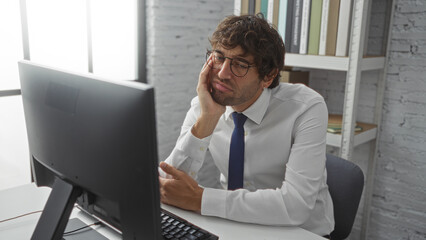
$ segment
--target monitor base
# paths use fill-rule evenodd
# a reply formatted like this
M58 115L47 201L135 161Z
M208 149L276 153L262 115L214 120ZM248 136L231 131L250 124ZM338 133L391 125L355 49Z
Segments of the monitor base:
M31 240L43 240L48 239L57 240L61 240L66 226L69 218L72 211L77 198L82 192L80 188L76 187L69 183L59 178L56 178L52 187L52 190L43 211L32 235Z

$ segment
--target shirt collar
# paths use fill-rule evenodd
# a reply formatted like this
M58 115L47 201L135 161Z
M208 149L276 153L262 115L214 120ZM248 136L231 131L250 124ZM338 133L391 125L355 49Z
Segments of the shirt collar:
M261 95L259 97L251 106L244 111L242 113L248 117L250 119L257 124L260 124L264 116L269 105L270 98L271 94L271 89L267 88L264 88ZM226 106L225 116L225 120L229 120L228 119L235 110L230 106Z

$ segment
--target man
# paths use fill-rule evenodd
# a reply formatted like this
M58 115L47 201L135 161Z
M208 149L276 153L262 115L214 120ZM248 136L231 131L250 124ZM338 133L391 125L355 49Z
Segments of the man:
M212 50L207 53L207 60L200 73L197 89L198 96L192 100L191 106L183 123L180 136L170 156L160 164L160 192L162 202L206 215L216 216L242 222L283 226L298 226L323 236L329 234L334 229L333 206L326 182L325 157L325 146L327 119L327 109L323 99L319 94L303 85L296 84L279 83L280 71L284 66L284 44L278 33L260 16L233 16L225 19L220 23L210 39ZM220 178L220 185L214 187L214 180ZM206 183L202 188L198 183ZM234 122L239 126L234 128Z

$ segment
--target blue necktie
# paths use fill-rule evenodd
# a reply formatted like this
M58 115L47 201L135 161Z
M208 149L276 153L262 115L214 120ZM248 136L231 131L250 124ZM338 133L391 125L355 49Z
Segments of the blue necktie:
M235 127L232 134L230 148L230 152L228 174L228 190L234 190L239 188L243 188L244 164L244 124L247 118L244 114L233 112L232 114Z

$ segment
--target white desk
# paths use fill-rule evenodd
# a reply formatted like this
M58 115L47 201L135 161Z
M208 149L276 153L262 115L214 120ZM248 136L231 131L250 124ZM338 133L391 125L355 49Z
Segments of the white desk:
M272 239L290 239L295 240L299 239L308 240L323 240L324 238L297 227L276 227L241 223L219 218L202 216L196 213L179 209L166 205L162 205L163 208L219 236L220 240L255 239L263 239L267 240ZM33 184L29 184L1 191L0 192L0 221L9 218L30 212L42 210L50 192L50 188L38 188ZM21 239L25 240L30 238L41 213L37 213L31 215L5 222L0 224L0 239ZM122 238L117 232L107 227L98 226L93 228L111 240L118 240ZM96 221L90 216L74 207L71 217L77 217L88 225Z

